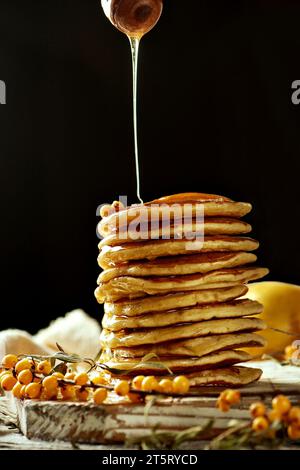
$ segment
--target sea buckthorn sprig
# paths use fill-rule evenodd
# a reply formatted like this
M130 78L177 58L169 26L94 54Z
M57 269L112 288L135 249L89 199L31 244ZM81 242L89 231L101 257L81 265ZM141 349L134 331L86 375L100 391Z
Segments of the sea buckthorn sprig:
M7 392L11 391L14 396L19 399L26 398L48 400L69 400L86 401L92 398L97 405L105 401L109 393L126 398L132 403L143 403L146 395L151 394L164 395L168 396L173 395L177 396L188 393L190 386L189 380L184 376L175 376L159 379L153 376L136 376L131 379L127 377L123 379L113 379L106 369L99 364L90 359L83 359L90 367L89 372L77 372L67 367L80 361L77 355L67 355L59 345L59 352L51 356L24 356L6 355L1 361L0 386ZM96 371L99 365L100 371Z
M289 398L282 394L278 394L272 400L272 408L269 410L263 402L255 402L250 405L249 409L252 420L249 424L247 431L251 430L251 435L249 434L248 438L258 435L263 438L272 439L274 440L277 437L282 438L288 438L292 440L300 440L300 406L292 406ZM229 411L231 405L236 404L240 402L240 395L238 391L229 389L223 391L219 396L217 400L217 406L221 411L225 412Z

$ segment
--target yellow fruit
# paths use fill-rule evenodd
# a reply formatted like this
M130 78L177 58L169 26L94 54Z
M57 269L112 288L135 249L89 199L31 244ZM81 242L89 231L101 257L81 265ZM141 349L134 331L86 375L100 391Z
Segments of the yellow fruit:
M12 376L12 372L10 370L6 370L2 372L1 371L0 378L0 384L2 379L3 378L6 376Z
M17 383L17 380L14 376L10 375L5 375L1 380L1 386L4 391L11 391L16 383Z
M116 394L120 396L124 396L128 394L130 389L128 381L124 380L119 380L114 387L114 390Z
M184 376L178 376L174 378L173 383L173 391L176 393L180 394L184 394L188 392L190 387L190 381Z
M57 390L58 384L58 380L56 376L51 375L46 377L45 377L42 382L43 387L47 390L49 391L53 391Z
M63 379L65 378L64 374L63 374L60 372L54 372L52 375L57 378L59 379Z
M23 386L18 381L14 386L12 390L12 392L13 396L19 399L22 397L21 390Z
M24 369L26 370L22 370L18 375L18 381L23 385L27 385L33 381L33 376L32 372L28 369Z
M260 402L254 402L256 403L252 403L249 409L252 417L255 418L259 416L263 416L266 415L266 411L267 411L265 406L264 403Z
M107 390L103 388L99 388L95 390L93 394L93 399L95 403L96 404L98 405L102 403L107 397Z
M127 395L128 399L129 397L130 402L136 404L140 404L144 402L144 397L138 393L130 392Z
M258 301L263 304L264 308L263 312L259 316L270 327L280 329L289 332L295 333L295 337L293 337L268 329L258 333L266 338L268 342L264 348L252 348L248 350L253 355L266 353L269 354L280 351L284 351L285 347L295 340L299 339L300 329L300 286L293 284L267 281L265 282L252 283L248 285L249 289L245 297Z
M149 391L147 392L155 391L159 390L159 386L157 381L155 377L153 376L145 376L143 380L141 386L141 390L144 391Z
M219 397L217 400L216 405L220 411L224 412L228 412L230 410L230 406L228 402L226 402L223 398Z
M274 409L273 409L268 412L268 418L271 423L276 422L281 422L283 417L282 418L282 414L278 411Z
M17 363L15 366L15 371L18 375L21 371L28 369L31 369L33 366L33 361L27 358L24 358L17 362Z
M26 385L22 385L22 388L20 390L20 396L21 398L25 398L25 395Z
M288 426L288 430L287 431L290 438L290 439L295 440L299 440L300 438L300 427L296 426L292 424Z
M272 405L273 409L277 411L281 414L283 414L288 413L291 407L291 404L288 398L284 395L278 395L272 399Z
M291 344L287 346L286 346L284 351L285 359L288 360L289 360L293 358L295 353L299 350L298 349L295 345Z
M238 404L240 401L240 392L237 390L228 389L223 392L222 397L229 405Z
M77 400L82 401L87 401L88 397L89 397L89 393L87 389L76 389L76 396Z
M25 389L25 394L28 398L33 399L39 398L39 397L41 393L41 384L32 382L27 385Z
M18 362L18 358L16 355L12 354L7 354L9 355L4 356L2 360L2 366L5 368L9 369L14 368L17 362Z
M137 390L141 390L142 384L143 381L145 377L142 375L138 375L137 377L136 375L132 381L132 384L133 388Z
M100 375L96 375L98 376L94 376L91 380L91 382L95 385L105 385L107 384L107 380L102 376Z
M297 425L298 426L300 426L300 407L293 406L290 410L288 416L288 421Z
M253 431L257 432L261 432L267 429L268 429L269 425L268 419L263 416L258 416L258 417L254 419L252 423L252 427Z
M36 368L37 372L42 374L44 375L48 375L51 371L52 370L51 363L49 361L45 360L39 363Z
M86 384L89 380L88 374L84 372L77 374L74 379L76 384L81 386Z
M159 391L163 392L164 393L173 393L173 382L169 379L161 379L159 383Z
M75 387L72 385L68 385L61 387L61 392L63 399L68 400L75 398Z
M55 399L57 398L58 388L54 389L43 389L42 387L42 391L40 397L43 400L50 400Z

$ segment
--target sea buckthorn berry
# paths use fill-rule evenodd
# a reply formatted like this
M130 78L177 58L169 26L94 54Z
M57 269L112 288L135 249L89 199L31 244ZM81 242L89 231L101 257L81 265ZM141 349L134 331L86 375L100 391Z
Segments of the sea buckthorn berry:
M76 398L80 401L87 401L88 397L89 397L89 393L87 389L76 389Z
M14 397L20 399L22 397L21 390L23 386L23 385L18 382L17 382L12 389L12 393Z
M180 394L184 394L188 392L190 387L190 383L189 379L182 375L174 378L173 383L173 391L176 393Z
M254 402L256 403L252 403L250 407L250 412L252 417L255 418L259 416L265 416L267 411L265 406L264 403L260 402Z
M268 418L271 423L276 422L281 422L282 420L282 414L277 410L273 409L268 412Z
M132 392L129 392L127 395L127 396L131 403L140 404L140 403L144 403L144 398L141 394Z
M1 371L0 378L0 385L2 380L5 376L12 376L12 372L10 370L6 370L2 372Z
M25 398L26 396L25 390L26 392L26 386L28 385L22 385L22 387L20 391L20 394L21 398Z
M94 376L91 380L91 382L95 385L105 385L107 384L107 380L102 376L100 375L96 375L98 376Z
M58 388L54 389L46 389L42 388L42 391L40 397L43 400L49 400L56 399L57 397L58 392Z
M25 394L28 398L33 399L39 398L39 397L41 393L41 384L32 382L27 385L25 389Z
M119 380L114 387L114 390L116 394L120 396L124 396L128 394L130 389L128 381L124 380Z
M220 397L219 397L217 401L216 405L220 411L224 412L228 412L230 409L230 404L226 401Z
M45 389L50 391L54 391L57 390L58 385L58 381L57 377L53 376L54 375L49 375L43 379L42 384Z
M98 405L102 403L107 397L107 390L103 388L99 388L95 390L93 394L93 399L95 403L96 404Z
M226 391L225 389L223 396L226 402L230 404L231 405L236 404L240 402L240 392L237 390L227 389Z
M76 384L81 386L87 384L87 383L89 380L88 374L84 372L77 374L74 379Z
M142 375L138 375L133 378L132 383L133 388L137 390L141 390L142 384L143 381L145 377Z
M33 367L33 362L31 359L27 358L24 358L17 362L17 363L15 366L15 371L18 375L21 371L25 370L30 369Z
M48 375L51 372L52 368L51 364L48 360L44 360L37 364L36 370L39 374L40 373L44 375Z
M288 398L284 395L278 395L272 399L272 407L280 413L283 414L288 413L291 407L291 404Z
M161 379L159 383L159 391L163 392L164 393L172 393L173 391L173 382L169 379Z
M14 368L17 362L18 362L18 358L16 355L12 354L7 354L9 355L5 355L2 360L2 366L7 369L9 369Z
M290 439L295 440L299 440L300 438L300 427L293 424L291 424L290 426L289 424L287 431L290 438Z
M291 423L296 423L294 424L300 427L300 407L294 406L289 410L288 417L288 421Z
M68 372L70 373L66 373L64 377L66 380L74 380L76 374L73 372Z
M289 438L295 441L299 439L300 439L300 427L298 426L293 425L295 424L290 424L288 427L287 431Z
M157 391L159 388L158 382L154 376L145 376L143 380L141 386L141 390L144 391L150 392L153 391Z
M23 385L27 385L33 381L33 375L31 371L32 370L26 369L24 370L22 370L18 375L18 381Z
M65 378L64 374L63 374L60 372L55 372L51 375L59 379L63 379Z
M256 432L260 432L264 431L269 428L269 423L266 417L262 416L259 416L255 418L252 423L252 430Z
M62 387L61 388L61 392L63 399L67 400L68 399L73 399L75 396L75 387L72 385L66 385Z
M7 374L6 376L5 374L1 380L1 386L4 391L11 391L16 383L17 383L17 379L12 375Z

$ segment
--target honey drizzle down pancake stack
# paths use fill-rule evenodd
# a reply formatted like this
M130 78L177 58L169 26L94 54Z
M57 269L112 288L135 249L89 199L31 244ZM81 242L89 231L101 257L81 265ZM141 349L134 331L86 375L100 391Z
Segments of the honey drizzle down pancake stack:
M264 329L265 325L257 316L263 309L261 303L245 298L248 282L266 276L268 269L252 266L257 258L253 251L258 248L259 242L245 235L251 231L251 226L240 219L251 210L251 204L235 202L225 197L198 193L185 193L159 199L148 203L126 207L116 203L102 211L99 232L104 237L99 244L100 251L98 262L103 271L99 277L95 294L99 303L104 303L103 331L100 338L102 350L101 359L108 367L123 370L125 375L149 374L167 375L166 370L187 375L193 385L217 385L240 386L257 380L261 374L261 370L235 365L250 360L251 356L240 348L265 345L265 340L254 332ZM182 207L188 203L192 208L190 219L184 221L184 232L179 235L174 214L168 209L174 204ZM141 224L138 236L131 231L132 223L136 217L147 222ZM171 215L171 227L167 227L161 222L167 212ZM200 221L196 214L200 207L204 216ZM202 232L204 236L200 244L197 234ZM142 359L150 353L149 360ZM152 224L154 218L158 224ZM194 234L194 239L187 235Z

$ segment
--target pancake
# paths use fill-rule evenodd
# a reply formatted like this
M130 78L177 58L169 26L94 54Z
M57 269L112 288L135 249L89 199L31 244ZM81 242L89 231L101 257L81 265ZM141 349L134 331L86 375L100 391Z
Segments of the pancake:
M120 301L112 303L106 302L104 305L104 311L109 315L124 315L129 317L136 316L151 312L159 312L173 309L213 303L226 302L247 294L248 289L246 285L236 285L238 286L228 287L221 289L212 289L177 293L164 295L148 296L141 299L133 300Z
M128 298L142 296L146 294L151 295L172 292L206 289L222 288L228 286L232 286L260 278L268 274L268 269L256 267L233 268L217 270L203 274L195 274L180 276L152 277L142 278L126 276L122 276L111 280L106 283L101 283L99 287L95 290L95 295L99 303L106 301L115 301L124 298Z
M212 235L232 235L245 234L251 232L251 225L242 220L231 218L215 218L207 217L204 221L188 220L179 220L177 223L173 221L171 224L164 225L160 223L155 224L151 223L142 223L137 227L130 228L130 226L112 233L107 236L99 243L99 249L106 245L114 246L124 243L129 243L133 241L137 241L161 239L180 239L184 238L191 239L195 238L196 234L205 236Z
M224 268L231 268L249 264L255 262L257 258L255 254L246 252L215 252L213 253L203 253L191 255L181 255L174 257L157 258L151 261L140 261L132 262L113 268L107 269L100 274L98 281L103 282L107 282L115 277L126 276L140 277L149 276L181 275L199 273L204 273Z
M178 309L164 312L145 314L140 316L134 317L118 316L105 314L102 321L103 328L112 331L119 331L128 328L152 328L173 325L179 323L187 323L203 321L219 318L224 318L239 317L258 314L262 312L263 306L258 302L247 300L238 300L225 303L212 304L191 308Z
M262 370L250 367L237 366L233 366L228 368L208 370L187 374L188 379L189 377L191 387L208 386L240 387L251 383L256 381L260 378L262 374Z
M128 375L137 375L138 373L147 374L164 374L165 376L167 366L173 373L190 372L197 370L213 369L214 367L229 366L238 363L247 361L251 359L251 355L243 351L226 350L204 356L200 358L178 358L160 357L158 362L156 358L144 363L138 359L124 359L120 361L113 359L104 362L108 367L126 371ZM159 365L159 363L163 363L164 367Z
M154 200L148 203L130 206L124 209L119 207L115 212L103 218L99 225L99 231L103 237L113 231L117 230L121 227L127 226L134 220L146 221L167 218L171 220L176 220L176 213L172 212L172 208L178 208L182 218L183 205L189 205L189 215L192 217L202 216L204 211L204 217L214 216L233 217L239 218L250 212L252 208L251 203L235 202L222 196L199 193L183 193Z
M191 338L216 334L225 334L242 331L250 332L265 329L266 325L259 318L236 318L238 319L214 320L189 324L182 324L174 326L157 328L148 330L147 329L137 330L126 330L119 332L112 332L103 328L100 337L102 347L106 349L112 349L122 347L126 347L137 346L147 344L156 344L178 339Z
M144 345L136 347L115 349L110 351L110 356L116 359L131 358L141 358L148 354L153 353L160 357L169 356L183 356L200 357L221 350L249 347L264 347L267 341L261 335L254 333L240 333L238 334L227 334L213 335L205 337L195 338L179 341L168 342L155 345Z
M256 240L248 237L233 237L225 236L214 236L206 237L204 241L194 240L166 240L144 241L129 243L125 243L115 246L104 246L101 250L98 260L99 265L104 269L126 262L133 260L148 259L154 259L159 257L198 253L222 251L252 251L258 248L259 244Z

